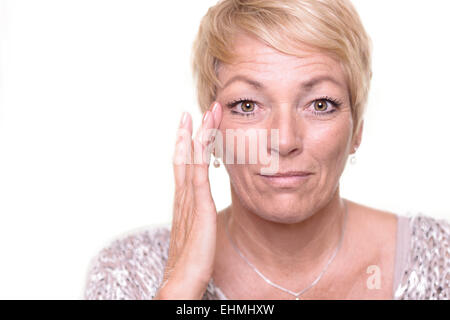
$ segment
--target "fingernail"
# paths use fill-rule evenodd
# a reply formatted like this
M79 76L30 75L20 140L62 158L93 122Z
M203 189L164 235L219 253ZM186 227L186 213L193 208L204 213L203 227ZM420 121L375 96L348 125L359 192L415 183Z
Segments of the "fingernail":
M187 116L187 112L183 112L181 118L179 125L179 127L183 126L185 124Z
M213 107L212 110L213 114L215 112L218 106L218 103L216 102Z
M210 111L206 111L203 117L203 118L202 122L205 123L208 119L210 115Z

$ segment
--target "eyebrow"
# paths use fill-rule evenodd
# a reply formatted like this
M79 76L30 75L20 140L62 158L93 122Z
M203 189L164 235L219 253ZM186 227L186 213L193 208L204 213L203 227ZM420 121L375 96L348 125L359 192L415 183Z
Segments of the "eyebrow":
M263 89L265 88L263 84L257 81L251 79L243 75L236 75L227 81L223 87L224 90L227 86L228 86L237 81L245 82L252 86L256 89Z
M322 82L327 82L325 81L331 82L340 87L342 87L342 84L337 80L331 76L327 75L321 75L308 80L305 82L301 84L301 87L308 90L312 88L318 84ZM247 83L252 86L256 89L261 90L265 88L265 86L261 83L255 80L251 79L246 76L242 75L236 75L230 79L226 82L222 89L224 89L228 86L237 81L239 81Z

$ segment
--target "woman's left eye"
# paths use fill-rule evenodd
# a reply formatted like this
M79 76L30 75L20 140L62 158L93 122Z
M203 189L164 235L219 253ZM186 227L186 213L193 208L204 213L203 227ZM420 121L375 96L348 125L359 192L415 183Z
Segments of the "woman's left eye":
M319 115L328 114L336 111L336 108L340 106L342 104L338 101L327 98L322 98L315 100L312 104L314 109L313 113ZM330 104L333 108L331 110L327 110L330 109Z

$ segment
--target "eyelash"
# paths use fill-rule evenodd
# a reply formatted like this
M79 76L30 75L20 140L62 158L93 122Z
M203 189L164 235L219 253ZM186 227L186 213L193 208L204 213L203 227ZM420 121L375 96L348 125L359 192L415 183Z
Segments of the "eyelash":
M323 96L312 101L312 103L316 102L317 101L324 100L332 104L332 105L336 108L329 111L323 112L314 111L312 112L316 115L322 116L335 112L337 108L339 108L342 104L343 103L339 100L328 96ZM227 104L227 105L230 109L233 108L240 103L245 102L251 102L257 104L257 102L251 99L245 98L239 98L241 99L234 100L228 103ZM233 114L237 114L243 116L251 116L255 113L253 112L245 112L247 113L242 112L238 112L231 110L232 115Z

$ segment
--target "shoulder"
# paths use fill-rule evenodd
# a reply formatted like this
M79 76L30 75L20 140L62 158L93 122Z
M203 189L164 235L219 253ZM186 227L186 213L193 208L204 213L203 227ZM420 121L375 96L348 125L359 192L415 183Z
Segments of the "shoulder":
M84 293L84 299L105 299L109 300L122 299L152 299L156 293L162 279L165 266L167 260L170 241L170 224L163 224L151 226L137 231L129 232L118 237L112 241L99 252L91 261L88 270Z
M420 213L407 216L409 230L409 249L407 262L401 278L401 282L396 292L396 297L400 299L450 299L450 293L448 271L450 268L450 223L448 220L435 218Z

